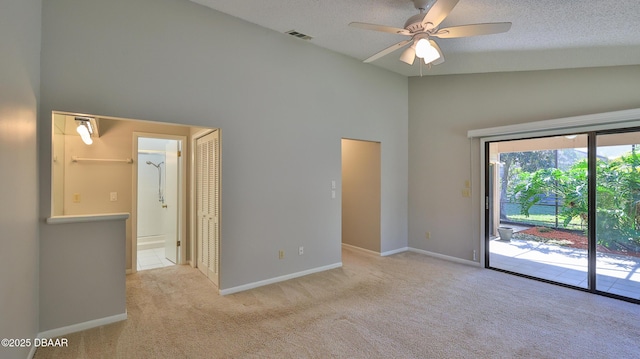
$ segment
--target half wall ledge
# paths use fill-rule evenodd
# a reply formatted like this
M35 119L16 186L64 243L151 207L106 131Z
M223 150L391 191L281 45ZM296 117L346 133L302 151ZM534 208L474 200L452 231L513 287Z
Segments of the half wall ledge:
M125 220L130 217L130 213L108 213L106 214L84 215L77 215L55 216L50 217L46 218L46 224L61 224L74 223L91 222L108 221Z

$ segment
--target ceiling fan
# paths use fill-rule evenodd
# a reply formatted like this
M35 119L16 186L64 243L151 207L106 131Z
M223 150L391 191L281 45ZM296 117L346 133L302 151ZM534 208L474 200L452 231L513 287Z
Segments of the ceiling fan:
M405 23L404 28L400 28L381 25L357 22L351 22L350 26L358 28L408 36L412 38L395 44L379 52L364 60L365 63L371 62L395 51L407 45L412 44L401 55L400 60L410 65L414 63L416 57L422 59L425 64L437 65L444 62L444 57L440 48L433 38L447 39L502 33L508 31L511 27L511 22L486 23L465 25L442 28L438 27L460 0L411 0L420 13L409 18Z

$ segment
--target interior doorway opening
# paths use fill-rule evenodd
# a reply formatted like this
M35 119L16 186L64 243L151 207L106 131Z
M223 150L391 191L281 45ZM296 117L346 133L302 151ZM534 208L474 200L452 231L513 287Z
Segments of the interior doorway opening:
M138 142L134 134L144 137L154 137L182 141L181 154L182 177L177 185L181 192L181 219L178 230L181 235L180 251L176 255L175 263L188 264L196 268L195 251L195 201L192 190L195 185L193 142L198 135L205 132L220 131L213 128L112 117L99 115L54 111L52 115L52 145L51 216L130 213L126 223L125 269L128 274L138 271L137 230L138 223L137 168L142 167L149 171L151 196L156 203L169 200L163 190L164 186L174 186L165 179L166 173L166 161L150 158L138 160ZM90 144L83 141L76 128L86 119L91 123ZM145 162L153 162L154 166Z
M342 139L342 246L348 246L377 253L381 252L381 142L348 139Z
M143 134L137 136L137 214L136 233L137 271L175 265L183 262L184 256L180 251L181 243L184 242L182 230L185 226L182 222L184 208L183 199L184 173L182 163L182 151L185 138L162 135Z

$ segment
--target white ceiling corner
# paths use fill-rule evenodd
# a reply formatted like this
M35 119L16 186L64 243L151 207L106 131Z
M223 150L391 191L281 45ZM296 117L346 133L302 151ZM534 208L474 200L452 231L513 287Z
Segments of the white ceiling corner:
M636 0L584 0L580 1L556 0L461 0L440 27L491 22L512 22L512 29L506 33L458 39L437 39L444 54L445 62L430 69L423 65L422 72L426 75L494 72L629 65L640 64L640 3ZM293 30L312 36L312 44L362 60L407 37L348 27L349 22L355 21L402 27L408 18L418 13L410 0L246 0L239 1L218 0L192 0L192 1L244 20L281 33ZM416 76L421 73L417 60L412 67L398 60L402 51L398 50L365 66L378 66L406 76Z

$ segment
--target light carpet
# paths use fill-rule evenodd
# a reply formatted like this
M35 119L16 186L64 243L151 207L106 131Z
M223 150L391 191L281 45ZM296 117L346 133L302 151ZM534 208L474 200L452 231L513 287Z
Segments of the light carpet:
M127 320L65 336L70 344L67 348L46 347L37 349L35 358L399 358L640 358L640 306L630 303L485 269L463 265L408 252L382 258L346 248L343 252L343 267L223 297L218 296L210 282L196 270L184 265L144 271L127 276Z

